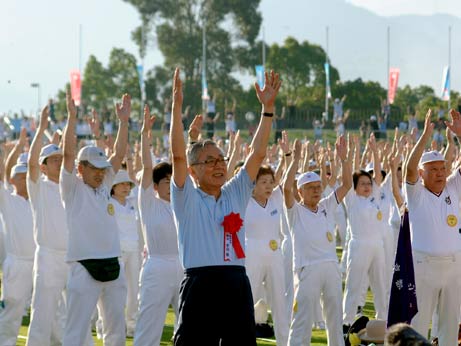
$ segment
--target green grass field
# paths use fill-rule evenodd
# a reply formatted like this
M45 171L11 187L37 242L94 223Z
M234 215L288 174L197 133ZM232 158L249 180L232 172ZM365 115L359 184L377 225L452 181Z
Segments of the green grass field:
M162 337L161 346L169 346L173 345L171 339L173 334L174 314L170 308L165 320L165 324ZM324 330L313 330L311 345L316 346L327 345L326 333ZM18 339L17 346L24 346L26 343L27 330L30 318L26 317L23 320L23 324L20 330L20 335ZM370 318L374 318L375 311L372 299L372 295L370 291L368 291L366 303L364 310L364 314ZM258 339L256 343L260 346L268 346L275 345L275 339ZM102 340L97 339L94 332L93 336L96 346L103 346ZM133 338L127 338L126 345L129 346L133 345ZM342 250L341 248L337 248L337 253L338 257L340 259Z

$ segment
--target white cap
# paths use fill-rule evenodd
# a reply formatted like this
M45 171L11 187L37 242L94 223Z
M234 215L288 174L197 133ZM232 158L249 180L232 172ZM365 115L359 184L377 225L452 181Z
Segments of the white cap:
M313 167L317 165L317 162L315 160L311 159L310 158L308 165L309 163L309 167Z
M84 146L79 152L77 158L77 162L88 161L92 165L97 168L107 168L112 166L108 159L103 150L95 146Z
M378 120L377 119L376 115L371 115L370 118L370 120L374 121Z
M27 173L27 164L21 163L19 163L12 167L11 174L10 175L12 179L16 174L23 173Z
M119 170L116 174L113 181L112 186L122 183L127 182L129 182L133 188L134 184L135 185L133 181L130 178L127 171L125 170Z
M440 161L446 162L445 157L439 152L435 150L427 152L424 152L420 160L419 165L422 166L427 163L433 162Z
M300 175L297 181L297 188L299 189L302 185L313 182L321 181L320 176L314 172L310 171L311 172L307 172Z
M367 172L369 172L374 170L374 166L373 162L370 162L366 165L365 170Z
M28 153L26 152L24 152L20 154L18 158L16 163L19 164L26 164L27 166L28 160Z
M55 155L61 155L63 154L61 148L58 146L54 144L49 144L45 146L41 149L41 150L39 158L39 163L42 164L43 164L44 160L49 157Z

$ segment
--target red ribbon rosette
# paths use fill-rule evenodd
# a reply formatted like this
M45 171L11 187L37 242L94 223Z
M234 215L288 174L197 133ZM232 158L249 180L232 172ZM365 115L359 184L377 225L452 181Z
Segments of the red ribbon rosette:
M243 225L243 221L240 217L240 214L231 212L231 213L225 216L222 225L224 228L224 240L225 252L224 257L225 261L229 261L230 259L228 255L228 249L226 249L227 241L230 236L232 245L238 259L245 258L245 254L242 247L237 234Z

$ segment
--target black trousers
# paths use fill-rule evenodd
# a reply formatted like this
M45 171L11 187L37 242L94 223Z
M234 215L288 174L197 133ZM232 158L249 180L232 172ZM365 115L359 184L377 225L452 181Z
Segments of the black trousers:
M256 346L254 311L254 305L249 281L243 266L209 266L196 268L186 269L184 278L180 287L179 326L173 342L175 346Z

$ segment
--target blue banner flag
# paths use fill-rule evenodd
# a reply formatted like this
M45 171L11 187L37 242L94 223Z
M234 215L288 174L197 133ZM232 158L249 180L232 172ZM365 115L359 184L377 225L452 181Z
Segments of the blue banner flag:
M145 98L145 94L144 77L144 72L143 65L137 65L137 69L139 81L140 88L141 94L141 98L144 102Z
M330 79L329 66L329 64L327 61L324 65L326 78L326 93L328 98L331 98Z
M450 99L450 70L449 66L445 66L444 70L443 71L442 90L441 95L442 100L447 101Z
M387 325L389 327L399 322L411 324L411 321L418 311L417 305L416 288L413 261L408 213L407 209L402 217L401 222L397 248L392 283L389 306Z
M257 82L261 89L264 88L264 66L262 65L257 65L255 66Z
M206 73L204 69L202 69L202 100L209 100L208 90L206 77Z

